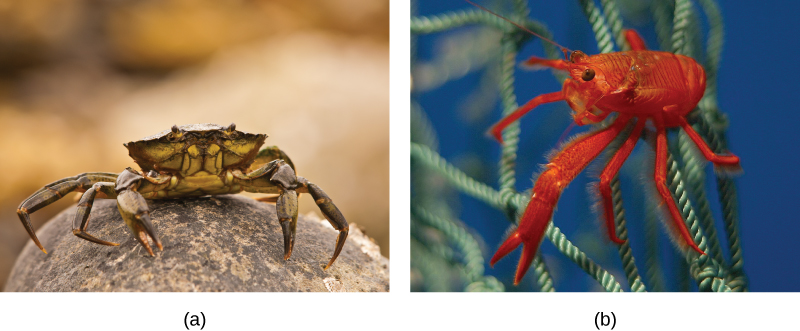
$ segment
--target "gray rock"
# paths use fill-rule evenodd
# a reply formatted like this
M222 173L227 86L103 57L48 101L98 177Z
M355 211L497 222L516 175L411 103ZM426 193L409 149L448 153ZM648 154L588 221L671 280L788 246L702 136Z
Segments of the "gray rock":
M293 253L288 261L283 261L283 238L273 205L236 195L227 195L175 200L148 200L152 219L165 249L160 252L154 247L157 256L151 257L129 232L117 209L115 200L97 199L94 204L88 232L102 239L120 243L117 247L94 244L72 235L72 223L76 210L74 206L60 213L39 230L37 234L49 254L43 254L30 240L19 256L6 286L5 291L333 291L389 291L389 261L380 255L378 246L353 225L343 250L334 264L327 270L323 269L332 255L337 233L326 221L300 215Z

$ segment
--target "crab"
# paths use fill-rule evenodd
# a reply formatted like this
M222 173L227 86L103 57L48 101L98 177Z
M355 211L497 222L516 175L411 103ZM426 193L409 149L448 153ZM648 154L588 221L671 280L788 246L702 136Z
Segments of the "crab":
M150 255L154 256L148 238L162 251L163 246L152 224L146 199L166 199L247 192L279 194L275 197L261 198L260 201L275 202L277 216L284 236L284 260L288 260L292 254L298 214L298 193L309 193L332 226L339 231L334 252L325 269L330 267L341 252L349 231L348 223L327 194L315 184L295 174L294 165L285 153L274 145L258 151L268 135L237 131L234 123L226 127L214 124L193 124L177 126L154 135L124 144L141 171L128 167L121 173L90 172L58 180L43 187L22 202L16 212L34 243L46 254L47 252L38 239L30 221L30 214L60 199L70 192L82 192L73 224L73 235L97 244L116 246L120 244L99 239L87 232L92 204L95 198L116 199L121 216L134 236Z

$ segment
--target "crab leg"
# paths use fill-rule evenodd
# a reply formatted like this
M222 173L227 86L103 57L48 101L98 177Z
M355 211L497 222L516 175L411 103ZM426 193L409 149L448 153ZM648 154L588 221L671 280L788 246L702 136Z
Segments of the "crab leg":
M128 168L119 175L116 183L117 205L123 219L135 237L145 248L151 256L155 256L148 242L148 235L159 249L163 251L163 247L150 220L149 210L146 201L143 197L137 190L141 182L144 178L133 169Z
M259 167L272 161L280 159L287 163L292 169L296 169L293 163L286 153L281 150L278 146L268 146L261 149L256 156L253 165L251 165L251 169L254 166L259 166Z
M331 198L320 188L306 179L298 176L297 179L299 184L306 187L318 206L332 226L339 231L333 256L325 268L325 269L329 268L339 255L347 238L349 231L349 226L345 218L333 202Z
M612 179L616 176L620 168L632 151L636 144L646 123L646 119L639 118L633 130L626 140L609 161L602 173L600 177L599 189L602 199L608 235L612 241L618 244L624 243L624 241L618 238L616 234L615 217L614 217L610 183Z
M632 51L633 50L647 50L646 44L636 30L630 29L625 29L625 37Z
M297 178L293 169L282 160L277 160L270 163L275 165L269 180L274 184L281 188L281 192L276 203L277 214L284 236L284 246L285 250L284 259L287 260L290 258L293 248L296 231L298 212L297 192L294 190L297 186Z
M325 268L329 268L341 252L349 231L349 227L344 217L325 192L316 185L304 178L296 176L292 167L283 160L274 160L247 174L243 174L239 171L232 171L233 176L246 182L241 183L244 190L249 192L272 193L271 187L277 186L281 192L276 201L277 214L284 234L284 258L288 259L291 255L293 247L297 221L297 194L309 192L318 206L332 226L339 232L333 256ZM268 177L268 182L260 180Z
M106 198L115 199L117 196L114 183L103 182L95 183L95 184L84 193L78 203L78 207L73 224L73 234L88 241L104 245L113 246L118 246L118 243L110 242L99 239L86 232L89 221L89 216L91 211L92 205L98 191L105 195ZM80 226L78 224L80 220Z
M489 133L499 142L503 143L502 132L506 127L530 111L542 104L565 100L564 94L562 91L558 91L537 96L529 101L524 105L520 107L510 114L503 118L489 129Z
M666 132L663 126L657 123L656 126L656 153L655 172L654 177L657 190L666 205L675 226L679 233L686 243L690 247L702 255L706 255L696 244L689 233L683 218L667 185L667 143Z
M298 195L296 191L292 190L286 190L280 194L276 202L276 211L284 236L284 259L287 260L291 257L295 238L298 213Z
M40 189L22 202L17 210L19 218L31 238L40 250L47 253L37 237L30 221L30 214L60 199L67 194L73 192L84 192L95 183L106 182L115 182L118 175L114 173L94 172L96 173L84 173L71 177L64 178L49 184Z
M247 174L244 174L239 171L233 171L233 176L246 182L241 183L244 190L249 192L264 193L272 193L270 189L277 185L280 191L280 195L275 199L277 216L280 223L284 239L284 259L288 260L292 254L296 229L298 210L297 193L295 189L297 185L296 178L294 171L287 163L282 160L274 160L267 163Z
M680 125L697 146L706 159L711 162L717 167L725 167L725 166L733 168L732 170L735 170L739 168L739 158L733 154L727 155L720 155L713 152L705 142L686 120L684 117L676 117L679 121Z

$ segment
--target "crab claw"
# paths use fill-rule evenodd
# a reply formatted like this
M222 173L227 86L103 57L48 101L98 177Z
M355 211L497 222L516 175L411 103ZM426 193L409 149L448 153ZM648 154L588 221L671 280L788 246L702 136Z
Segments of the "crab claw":
M270 147L261 152L258 156L271 157L279 156L245 175L240 172L234 172L233 176L245 182L243 186L247 190L251 189L255 192L263 192L258 189L260 184L253 185L253 180L265 175L269 175L269 185L278 187L281 191L276 201L276 211L284 236L284 259L288 260L291 256L296 228L298 211L297 207L298 203L297 198L299 193L309 193L334 229L339 231L333 256L325 267L326 270L332 265L342 251L349 231L349 227L344 217L325 192L316 185L304 178L297 176L284 153L275 147ZM264 200L271 201L272 197Z
M74 235L85 240L99 244L109 246L117 246L120 244L118 243L103 240L93 236L90 234L80 230L81 229L74 229L73 232Z
M154 254L148 242L148 236L152 239L155 244L159 249L159 250L163 250L163 247L158 237L150 220L149 212L145 212L143 215L135 217L139 221L135 225L135 230L133 227L132 229L136 238L145 248L152 257Z
M292 190L286 190L280 194L276 203L277 215L280 222L284 238L284 260L288 260L290 257L292 252L296 230L298 211L298 201L296 191Z
M156 233L151 221L148 207L145 200L141 194L131 189L126 189L118 193L117 202L118 208L125 222L135 237L145 248L151 256L155 256L149 244L148 235L160 250L164 250L162 244Z
M338 236L337 237L335 252L334 252L333 256L329 262L324 269L327 270L337 258L343 248L343 246L345 242L349 232L349 227L345 227L344 229L340 231Z
M23 205L18 208L17 211L18 216L30 237L38 248L46 254L48 253L41 243L36 235L30 220L30 213L28 209L24 207L25 202L23 202Z
M290 221L281 222L281 226L284 237L284 260L288 260L291 256L293 248L294 240L295 228L292 228Z
M82 195L78 203L78 207L73 222L73 234L76 236L85 240L99 244L110 246L118 246L118 243L102 240L86 232L93 203L99 190L104 195L108 196L114 192L114 184L106 182L97 182Z
M342 250L349 232L349 225L342 214L332 201L331 199L321 188L302 177L297 177L300 184L306 187L318 206L334 229L339 231L334 252L332 257L324 269L328 269L334 262Z
M514 250L521 244L523 245L523 251L520 259L517 268L514 280L514 285L518 285L526 273L535 257L538 246L532 243L525 243L517 230L513 234L506 239L490 261L490 266L492 266L501 259Z

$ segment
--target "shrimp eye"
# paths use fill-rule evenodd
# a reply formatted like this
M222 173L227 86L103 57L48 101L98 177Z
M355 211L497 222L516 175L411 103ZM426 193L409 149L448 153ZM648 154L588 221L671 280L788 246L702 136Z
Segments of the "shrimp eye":
M581 78L585 81L589 81L593 79L595 76L595 71L592 69L586 69L583 73Z

